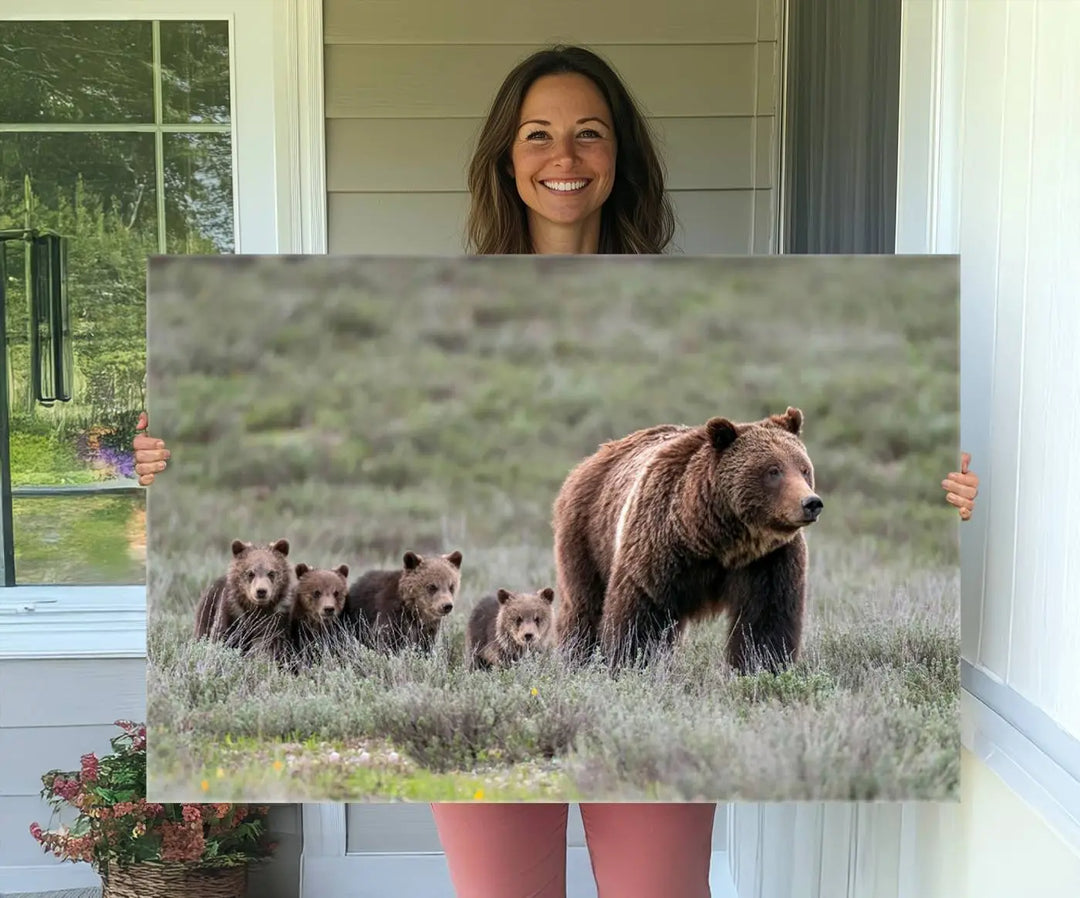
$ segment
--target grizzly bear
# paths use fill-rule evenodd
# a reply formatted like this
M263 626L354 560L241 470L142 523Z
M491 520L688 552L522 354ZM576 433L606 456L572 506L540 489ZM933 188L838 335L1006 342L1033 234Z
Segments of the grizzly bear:
M196 609L195 639L206 637L246 652L256 648L268 649L276 654L287 637L296 584L293 571L288 562L289 542L284 538L264 546L236 539L231 543L232 559L227 573L217 578L203 593Z
M557 628L558 645L573 663L587 658L598 647L611 667L648 659L660 648L673 644L687 622L725 612L728 616L727 660L736 671L779 670L798 657L803 624L808 556L803 529L818 519L824 503L815 492L814 469L802 440L803 413L789 406L784 414L741 424L716 416L699 426L659 425L605 443L570 471L554 503L553 527L560 603Z
M506 667L532 651L546 651L554 646L553 606L554 592L549 586L536 593L513 593L500 587L494 595L487 595L477 602L470 616L467 629L467 654L474 668Z
M341 563L336 569L315 569L304 563L299 563L293 568L297 579L295 596L290 621L290 640L294 667L301 662L310 662L312 654L321 647L332 645L341 623L341 616L347 595L349 566Z
M423 556L408 550L403 557L403 566L395 570L374 570L366 572L350 586L344 612L364 643L384 651L396 652L411 646L426 652L432 650L442 619L452 611L460 585L462 554L459 550L446 555Z

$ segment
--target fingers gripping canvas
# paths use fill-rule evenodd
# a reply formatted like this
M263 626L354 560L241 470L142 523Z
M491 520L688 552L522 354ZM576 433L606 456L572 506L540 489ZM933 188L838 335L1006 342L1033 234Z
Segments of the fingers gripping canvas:
M311 257L154 258L149 272L149 422L172 455L149 489L148 786L154 800L269 801L956 799L959 780L959 517L942 493L942 479L958 466L958 270L956 257L593 257L347 258Z

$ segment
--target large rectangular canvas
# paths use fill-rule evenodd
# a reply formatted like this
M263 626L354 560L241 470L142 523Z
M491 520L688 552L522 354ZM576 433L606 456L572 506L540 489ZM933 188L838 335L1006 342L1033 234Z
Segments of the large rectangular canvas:
M956 800L960 768L958 515L944 500L941 480L958 466L958 266L956 257L373 257L153 258L148 291L148 400L151 432L167 440L172 460L148 491L148 792L155 801Z

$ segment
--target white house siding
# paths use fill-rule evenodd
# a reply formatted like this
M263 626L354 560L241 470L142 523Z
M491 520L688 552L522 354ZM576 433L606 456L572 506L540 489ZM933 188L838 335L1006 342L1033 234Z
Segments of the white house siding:
M330 253L453 254L462 252L466 207L465 170L482 118L500 81L515 63L538 47L561 41L587 44L609 58L642 103L660 138L678 219L677 249L687 253L759 253L775 251L777 112L779 105L779 18L776 0L731 0L720 5L684 0L659 5L640 0L583 4L567 0L539 5L521 0L481 0L463 7L436 2L376 3L329 0L325 5L325 91L329 249Z

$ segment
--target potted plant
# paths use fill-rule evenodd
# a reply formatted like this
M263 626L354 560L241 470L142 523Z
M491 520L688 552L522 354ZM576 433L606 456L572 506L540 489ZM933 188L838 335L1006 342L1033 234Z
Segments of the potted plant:
M54 816L70 807L78 812L73 822L47 831L36 822L30 825L31 835L48 851L64 861L89 862L102 879L103 898L195 898L243 898L250 863L271 856L276 846L267 840L266 821L267 807L226 804L161 804L146 801L146 730L144 724L116 721L122 733L110 740L114 753L98 758L94 753L83 755L79 772L52 770L42 775L42 797L54 808Z

